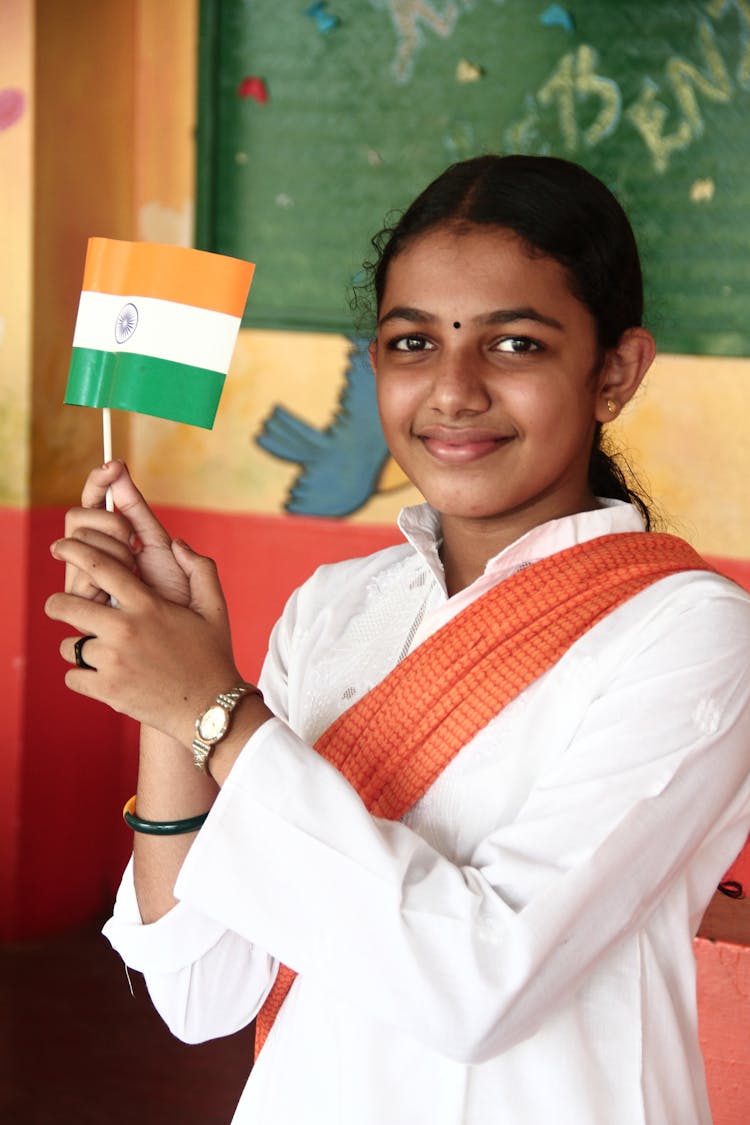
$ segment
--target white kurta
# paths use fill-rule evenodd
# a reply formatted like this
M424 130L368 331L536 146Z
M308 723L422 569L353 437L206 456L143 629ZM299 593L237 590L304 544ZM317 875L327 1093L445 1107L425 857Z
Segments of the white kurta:
M408 543L359 560L323 567L294 595L274 633L260 684L275 715L249 740L189 853L176 885L177 907L153 925L141 925L129 868L105 933L129 965L144 972L155 1004L175 1034L191 1042L233 1032L252 1019L272 984L278 957L299 973L243 1094L234 1121L245 1125L695 1125L710 1122L697 1035L692 937L717 882L741 847L750 827L750 597L720 576L693 572L659 581L601 621L464 748L401 823L372 818L342 777L309 747L331 721L385 675L402 656L481 592L527 563L595 536L641 528L632 507L608 500L604 508L537 527L490 562L482 579L452 599L446 598L432 511L423 505L401 516Z

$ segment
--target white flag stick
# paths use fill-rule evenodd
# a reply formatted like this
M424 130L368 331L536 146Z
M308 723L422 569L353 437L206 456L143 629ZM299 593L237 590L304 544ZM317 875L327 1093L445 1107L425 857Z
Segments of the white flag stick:
M102 425L103 447L104 463L106 464L112 460L112 439L111 412L110 408L103 408L102 413ZM105 506L107 511L114 511L114 506L111 488L108 488L106 493Z
M103 447L104 462L105 464L112 460L112 438L111 415L110 408L102 408L102 425ZM114 505L111 487L107 489L105 499L105 507L107 511L114 512ZM112 595L109 600L110 605L116 608L118 605L117 599Z

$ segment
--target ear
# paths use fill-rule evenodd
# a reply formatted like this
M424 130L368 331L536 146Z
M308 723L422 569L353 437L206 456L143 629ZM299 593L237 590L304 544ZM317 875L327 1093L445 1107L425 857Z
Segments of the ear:
M633 327L625 331L616 346L608 351L597 381L598 386L595 413L596 420L602 423L611 422L636 393L655 356L656 346L652 334L642 327Z
M372 340L368 346L368 352L371 366L374 374L377 375L377 340Z

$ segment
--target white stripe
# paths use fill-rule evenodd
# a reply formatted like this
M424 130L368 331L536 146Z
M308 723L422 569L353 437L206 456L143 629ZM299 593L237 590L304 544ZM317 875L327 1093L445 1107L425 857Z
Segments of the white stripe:
M226 373L229 367L240 322L238 317L189 305L148 297L114 295L84 290L81 296L72 346L100 350L136 353ZM130 336L126 334L134 322L135 326ZM137 321L132 312L133 306L137 312Z

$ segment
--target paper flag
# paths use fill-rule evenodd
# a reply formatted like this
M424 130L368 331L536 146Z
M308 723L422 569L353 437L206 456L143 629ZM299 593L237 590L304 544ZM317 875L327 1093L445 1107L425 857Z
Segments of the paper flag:
M319 31L324 34L339 26L340 21L338 17L327 11L327 4L326 0L316 0L305 9L305 14L314 20Z
M575 29L573 17L569 11L558 4L551 4L539 17L540 22L546 26L559 26L572 33Z
M162 244L91 238L88 242L82 290L74 334L72 356L64 402L71 404L133 411L203 427L212 428L255 268L252 263L203 251Z
M242 98L250 98L261 104L267 104L269 100L268 88L265 82L261 77L255 76L248 76L242 80L238 88L238 95Z

